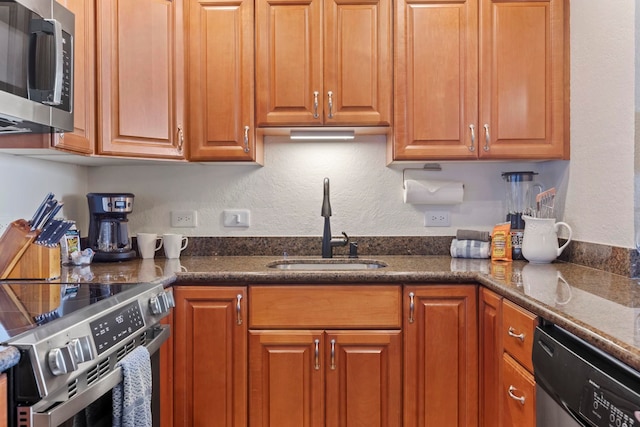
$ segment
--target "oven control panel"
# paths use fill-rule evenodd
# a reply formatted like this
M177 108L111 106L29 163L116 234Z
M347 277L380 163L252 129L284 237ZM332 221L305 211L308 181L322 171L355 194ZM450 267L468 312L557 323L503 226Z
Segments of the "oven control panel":
M90 327L98 355L100 355L122 341L127 339L145 326L143 316L138 302L134 301L124 306L119 310L107 314L90 323Z

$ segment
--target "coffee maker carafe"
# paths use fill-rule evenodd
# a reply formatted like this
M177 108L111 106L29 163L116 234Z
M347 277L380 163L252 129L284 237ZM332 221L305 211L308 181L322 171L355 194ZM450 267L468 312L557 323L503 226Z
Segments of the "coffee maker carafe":
M88 246L95 252L94 261L101 262L120 261L136 258L136 252L132 250L129 235L127 214L132 212L134 195L130 193L87 193L90 217L88 240Z
M544 189L539 183L534 182L534 177L539 173L531 171L524 171L522 172L508 172L502 173L502 177L506 182L506 222L511 223L512 259L524 259L521 252L523 236L525 225L522 215L532 215L534 212L535 200L535 196Z

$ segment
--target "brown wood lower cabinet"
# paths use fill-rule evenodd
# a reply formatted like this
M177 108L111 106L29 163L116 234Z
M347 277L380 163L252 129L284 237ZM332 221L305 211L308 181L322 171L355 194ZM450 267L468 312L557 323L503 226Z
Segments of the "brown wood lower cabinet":
M250 426L278 427L337 427L342 426L401 427L401 331L363 331L275 330L270 331L250 331Z
M241 287L203 286L174 286L176 306L173 316L173 376L164 382L173 382L173 426L254 427L476 427L478 423L478 285L403 285L399 284L309 285L269 285Z
M485 288L480 290L480 355L480 369L481 373L480 390L480 427L536 427L535 405L535 383L531 358L534 328L537 322L536 316Z
M247 329L245 304L246 288L241 287L175 286L174 293L176 304L174 316L174 427L243 427L247 425Z
M401 312L401 299L400 286L388 285L322 286L250 286L249 377L250 386L249 411L249 427L398 427L402 425L401 402L402 363Z
M8 410L7 395L7 379L6 374L1 374L0 377L0 427L7 427L8 423L7 414Z
M404 423L404 427L448 426L469 427L478 426L478 352L477 323L477 287L473 285L426 285L405 287L404 294Z

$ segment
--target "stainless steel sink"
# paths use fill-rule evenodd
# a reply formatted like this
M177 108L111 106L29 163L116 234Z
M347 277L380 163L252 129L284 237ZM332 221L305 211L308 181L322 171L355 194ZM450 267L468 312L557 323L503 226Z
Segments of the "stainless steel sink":
M384 268L388 265L380 261L360 259L290 259L271 262L267 267L283 270L298 270L317 271L321 270L338 271L365 270Z

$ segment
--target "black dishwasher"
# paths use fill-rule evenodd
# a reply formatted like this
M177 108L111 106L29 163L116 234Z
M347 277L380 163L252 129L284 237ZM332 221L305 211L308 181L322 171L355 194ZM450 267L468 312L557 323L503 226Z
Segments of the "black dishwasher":
M536 426L541 427L571 427L582 426L605 427L640 427L640 373L610 356L597 348L554 324L543 322L534 333L533 357L534 374L536 382Z

